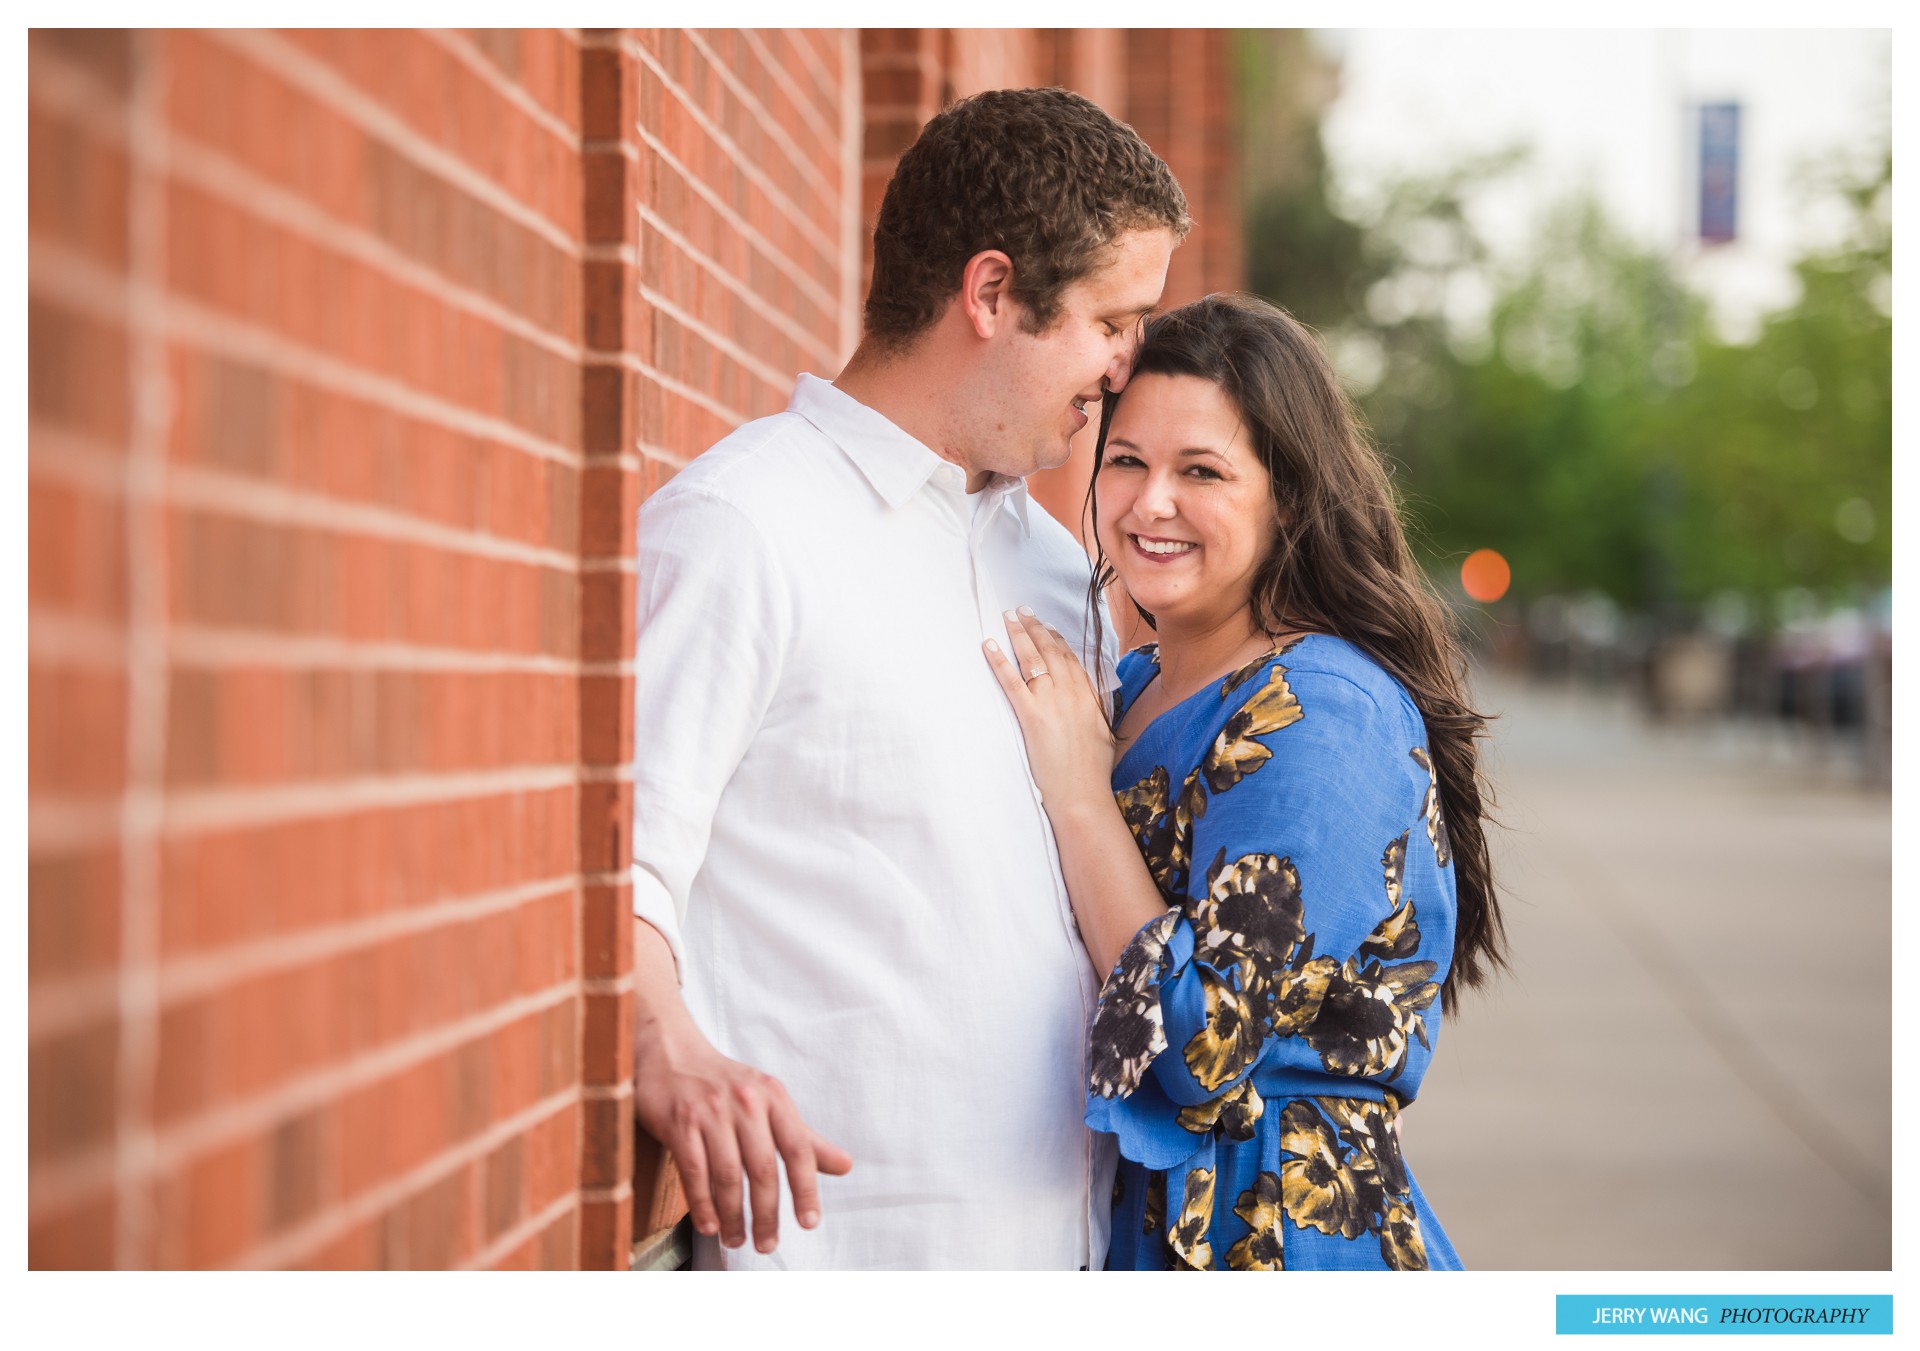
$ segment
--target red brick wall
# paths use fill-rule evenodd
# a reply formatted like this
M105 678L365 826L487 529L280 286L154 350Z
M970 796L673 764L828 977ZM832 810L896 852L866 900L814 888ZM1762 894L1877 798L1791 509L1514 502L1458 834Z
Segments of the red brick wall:
M37 1265L573 1265L580 1178L579 624L581 259L578 44L560 34L104 34L35 33L30 46L30 726L30 1260Z
M1129 116L1145 51L1115 31L494 31L33 33L29 61L30 1262L36 1266L611 1266L676 1208L653 1157L634 1158L626 1061L632 997L626 887L633 514L643 496L733 425L783 406L796 370L832 375L856 341L865 234L894 157L945 98L997 84L1067 82ZM1206 132L1169 155L1204 223L1219 194ZM1218 36L1187 44L1202 76ZM1190 279L1238 279L1210 260Z

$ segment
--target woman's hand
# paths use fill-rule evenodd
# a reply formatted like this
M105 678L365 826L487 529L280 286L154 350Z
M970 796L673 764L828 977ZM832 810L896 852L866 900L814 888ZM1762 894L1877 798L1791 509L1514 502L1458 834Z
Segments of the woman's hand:
M1095 686L1062 636L1040 621L1028 607L1005 615L1012 660L992 639L984 644L987 659L1014 709L1025 739L1030 769L1050 813L1072 805L1101 804L1112 808L1111 774L1114 744Z

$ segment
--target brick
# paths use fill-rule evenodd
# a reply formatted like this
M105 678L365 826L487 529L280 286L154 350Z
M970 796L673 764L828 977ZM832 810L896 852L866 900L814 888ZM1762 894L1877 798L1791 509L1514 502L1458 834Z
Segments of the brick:
M583 996L583 1019L584 1031L581 1055L585 1082L598 1085L617 1085L632 1075L632 1040L635 1017L634 995L630 991L619 994L590 993Z
M28 321L28 406L30 417L76 432L107 445L123 445L130 433L129 337L122 326L72 312L54 301L30 293Z
M232 1263L265 1236L261 1222L264 1208L262 1190L264 1149L261 1140L249 1137L217 1147L191 1160L159 1183L156 1222L161 1265L204 1268Z
M381 773L440 773L568 763L577 756L577 694L573 680L558 673L378 670L277 667L180 667L169 682L168 775L172 783L269 783Z
M637 601L634 575L622 572L601 571L582 574L581 580L581 626L580 655L585 661L603 662L628 660L632 655Z
M412 1269L448 1269L475 1247L476 1227L473 1201L474 1183L470 1164L423 1188L406 1203L407 1266Z
M576 916L580 902L576 891L571 888L522 905L512 917L517 930L513 941L516 972L514 987L519 995L532 995L578 977L580 971Z
M495 890L569 872L574 865L574 831L577 820L576 789L565 787L533 793L514 793L345 813L200 835L175 835L163 842L162 951L169 954L210 949L237 942L321 927L348 919Z
M517 1135L489 1153L484 1163L484 1235L488 1241L494 1240L518 1223L526 1215L525 1139Z
M95 973L112 968L119 959L121 931L120 855L116 841L91 847L33 853L28 860L28 976L31 989L62 978Z
M266 1224L270 1233L290 1228L314 1215L323 1203L332 1199L336 1172L334 1119L331 1110L324 1106L281 1122L268 1137L266 1168Z
M100 28L31 28L29 32L30 64L49 59L83 70L108 94L125 94L130 88L135 65L134 38L128 30Z
M258 1096L304 1074L343 1063L354 1055L479 1015L513 997L520 971L521 916L511 909L394 938L365 949L253 975L164 1008L159 1030L160 1086L156 1114L164 1123L218 1103ZM428 1120L447 1124L448 1138L463 1138L525 1104L496 1102L493 1075L497 1055L481 1037L408 1073L404 1093L440 1093ZM556 1091L577 1074L577 1026L571 1000L542 1020L526 1048L539 1076L533 1091L540 1096Z
M577 997L563 1000L537 1015L539 1031L538 1094L544 1098L580 1082L580 1003Z
M631 884L623 882L613 886L589 885L582 890L582 921L581 974L590 979L617 978L631 972L633 963Z
M581 97L580 117L583 139L612 140L630 137L633 110L624 97L629 81L622 67L627 59L616 48L586 50L581 55L580 75Z
M124 271L129 262L129 166L125 145L48 108L30 101L28 116L28 239L54 242L108 268Z
M579 1102L570 1102L559 1110L535 1123L526 1133L527 1205L530 1212L537 1213L566 1193L577 1188L579 1179L581 1110Z
M127 681L123 672L117 670L57 665L28 658L28 695L32 715L28 720L28 782L31 792L81 796L116 792L126 778Z
M118 1107L117 1074L119 1051L118 1017L111 1013L91 1022L31 1041L28 1048L28 1155L35 1164L51 1163L101 1147L112 1139Z
M305 30L286 34L287 39L338 71L374 101L390 108L422 139L448 152L525 204L537 207L555 225L565 230L574 223L564 201L538 191L543 176L564 172L565 143L546 129L534 126L480 75L419 33L400 30L358 33Z
M494 1112L499 1118L508 1118L533 1106L543 1095L541 1023L539 1015L529 1015L504 1026L491 1035L490 1046Z
M629 828L632 817L632 793L630 784L591 782L580 785L581 807L579 827L580 866L587 872L624 871L629 865Z
M491 1269L498 1271L525 1271L538 1269L539 1251L537 1240L530 1238L507 1251L491 1264Z
M123 621L127 611L126 519L123 499L116 495L102 495L34 471L45 462L36 452L27 480L28 530L28 599L34 612L54 611L103 621Z
M116 1197L110 1191L84 1199L64 1209L29 1221L27 1265L31 1270L103 1270L115 1266Z
M302 1269L315 1270L368 1270L380 1266L380 1225L376 1222L364 1222L351 1226L343 1233L327 1241L299 1260L296 1265Z
M537 1239L537 1265L543 1270L569 1270L580 1266L580 1216L576 1210L569 1209L545 1228Z
M635 1129L631 1098L592 1098L583 1100L582 1185L592 1188L612 1188L631 1177L633 1170L633 1142Z
M632 676L590 676L578 679L581 734L580 756L583 764L615 766L631 762L634 751L634 682Z
M579 1246L576 1259L581 1268L591 1270L626 1270L632 1243L632 1202L587 1199L582 1202L579 1219Z

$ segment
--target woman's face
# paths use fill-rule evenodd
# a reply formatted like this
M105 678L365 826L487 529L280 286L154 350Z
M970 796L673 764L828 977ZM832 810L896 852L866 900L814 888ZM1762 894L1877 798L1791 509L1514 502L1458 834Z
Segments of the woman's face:
M1130 596L1155 617L1160 630L1214 628L1249 612L1254 575L1274 545L1278 526L1269 476L1254 450L1235 404L1218 384L1192 375L1143 374L1133 378L1115 410L1098 473L1098 531L1100 542Z

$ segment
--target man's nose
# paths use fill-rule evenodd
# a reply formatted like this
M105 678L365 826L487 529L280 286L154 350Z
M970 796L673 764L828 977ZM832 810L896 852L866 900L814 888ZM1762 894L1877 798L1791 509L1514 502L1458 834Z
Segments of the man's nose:
M1119 393L1129 380L1135 356L1138 352L1142 337L1144 325L1140 324L1129 328L1119 344L1103 379L1104 386L1109 393Z

